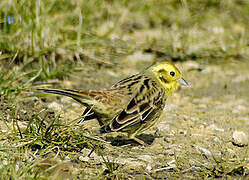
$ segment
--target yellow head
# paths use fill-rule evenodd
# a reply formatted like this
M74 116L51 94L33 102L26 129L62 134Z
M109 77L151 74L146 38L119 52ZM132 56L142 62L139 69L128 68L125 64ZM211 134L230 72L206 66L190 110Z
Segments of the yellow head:
M159 62L149 67L146 71L152 73L162 85L165 89L168 95L172 93L181 85L188 86L188 83L183 79L182 75L175 65L169 62Z

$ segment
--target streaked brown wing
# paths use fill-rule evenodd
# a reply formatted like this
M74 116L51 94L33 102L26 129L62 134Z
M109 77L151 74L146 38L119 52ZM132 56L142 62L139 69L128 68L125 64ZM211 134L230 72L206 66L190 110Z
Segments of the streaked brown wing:
M116 116L110 124L110 129L113 131L119 131L126 128L128 126L134 125L138 123L143 123L146 119L149 114L154 110L156 109L148 103L145 103L143 104L144 108L143 110L138 107L137 108L137 109L131 112L128 112L127 109L124 109L120 114Z
M124 91L120 89L116 88L114 89L113 87L113 89L97 91L98 90L88 90L80 91L80 93L88 96L92 99L96 99L95 100L106 105L108 105L112 106L114 102L115 105L117 103L115 102L120 102L121 99L126 95Z
M87 121L96 118L101 126L106 124L110 122L117 113L122 109L123 109L125 104L127 104L128 100L128 99L124 97L127 95L123 89L118 88L114 88L112 89L99 91L93 90L80 91L80 93L87 96L91 99L88 103L88 107L87 107L82 115L84 118L80 121L77 123L79 124L85 121Z
M118 89L123 89L127 95L133 95L135 91L136 93L137 86L138 88L145 77L141 74L136 74L121 80L112 86L111 89L120 88Z
M132 129L132 126L136 126L138 124L142 124L148 121L152 118L152 115L156 113L158 110L164 106L165 99L164 96L165 94L163 88L158 87L158 85L153 81L146 77L144 78L143 76L142 82L140 78L140 81L139 86L136 87L136 91L126 107L117 115L114 118L110 123L102 127L100 131L104 133L106 132L119 131L126 131L128 127Z

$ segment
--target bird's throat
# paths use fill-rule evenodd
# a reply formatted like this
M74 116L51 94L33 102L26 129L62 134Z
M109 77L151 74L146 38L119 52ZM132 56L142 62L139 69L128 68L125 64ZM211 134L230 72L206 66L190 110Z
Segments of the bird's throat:
M179 87L179 83L175 81L173 82L164 83L163 85L166 91L167 95L171 94Z

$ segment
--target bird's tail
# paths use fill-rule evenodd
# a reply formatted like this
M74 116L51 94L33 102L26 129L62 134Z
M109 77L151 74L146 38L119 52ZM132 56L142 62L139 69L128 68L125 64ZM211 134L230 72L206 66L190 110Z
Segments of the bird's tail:
M58 89L51 89L39 88L35 90L46 92L44 93L49 93L61 95L67 96L72 98L78 102L84 105L85 105L87 104L82 101L84 99L88 99L90 98L86 96L88 95L85 95L76 90Z

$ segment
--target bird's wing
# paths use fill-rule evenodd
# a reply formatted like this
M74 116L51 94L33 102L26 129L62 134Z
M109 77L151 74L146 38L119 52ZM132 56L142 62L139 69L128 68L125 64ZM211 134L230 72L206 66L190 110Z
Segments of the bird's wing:
M115 116L111 122L106 125L101 127L100 132L104 133L108 132L117 131L126 131L126 128L132 128L132 126L135 126L139 124L142 124L151 119L154 114L158 112L158 108L163 108L165 101L165 92L163 88L158 86L155 81L153 81L150 79L146 77L142 77L136 87L135 93L130 97L132 97L125 107L120 113Z

